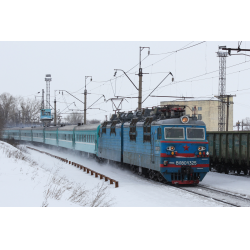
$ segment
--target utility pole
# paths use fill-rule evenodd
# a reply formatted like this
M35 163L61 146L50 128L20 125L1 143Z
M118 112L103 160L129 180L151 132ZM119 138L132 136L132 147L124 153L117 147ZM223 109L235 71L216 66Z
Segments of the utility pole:
M84 98L84 125L86 125L86 116L87 106L86 108L87 104L87 92L86 85L86 81L88 77L91 77L91 82L92 80L92 76L85 76L85 83Z
M123 70L119 69L115 69L114 78L116 75L117 71L123 71L123 72L134 86L138 91L138 110L141 110L142 108L142 78L143 74L150 74L148 73L144 73L142 72L141 63L141 51L145 48L149 49L148 50L148 56L150 53L150 47L139 47L139 74L135 74L139 76L139 88L137 88L133 82Z
M57 119L56 106L56 90L53 92L55 93L54 96L54 124L56 127L57 123Z
M148 48L148 56L150 53L150 47L140 47L139 50L139 75L138 73L139 79L139 85L138 100L138 110L141 110L142 106L142 78L143 74L147 74L149 73L144 73L142 72L141 63L141 52L144 48Z
M234 103L229 101L229 98L232 97L236 97L236 95L222 95L218 96L214 96L216 97L221 100L221 101L219 105L219 107L220 107L225 104L226 104L227 109L226 114L227 112L226 119L226 131L228 131L229 121L229 106L230 104L234 104Z
M227 118L226 131L228 131L229 117L229 95L227 95Z
M240 123L239 120L236 124L237 128L238 126L238 132L239 130Z
M44 109L44 89L42 89L42 98L41 105L41 109Z

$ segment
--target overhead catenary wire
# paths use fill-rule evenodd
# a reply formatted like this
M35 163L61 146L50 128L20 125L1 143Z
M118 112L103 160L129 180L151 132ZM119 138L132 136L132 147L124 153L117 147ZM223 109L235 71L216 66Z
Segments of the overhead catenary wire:
M175 82L177 83L172 83L165 85L160 88L163 88L168 86L172 86L170 85L183 82L191 82L192 85L192 82L201 81L209 79L213 79L217 77L213 76L211 77L200 79L195 79L209 74L211 74L219 71L217 70L211 72L207 72L207 60L206 62L205 67L205 71L206 73L201 75L189 78L184 80L178 81ZM166 72L152 72L152 69L151 71L151 75L153 74L168 73ZM230 68L239 65L243 64L241 63L240 63L233 65L226 68ZM94 88L93 89L99 88L100 87L106 84L103 84ZM150 91L152 89L148 88L150 89L143 91L144 92ZM193 45L188 47L198 46L197 45L197 44ZM154 63L149 65L153 68ZM234 74L234 72L230 73L226 75L233 74ZM250 62L245 60L244 64L245 63ZM118 76L120 77L116 77L115 80L117 79L122 76ZM137 66L138 64L131 69L129 70L131 70ZM213 84L212 86L212 93L213 91ZM237 92L239 87L239 85L237 88ZM205 54L205 58L207 59L206 56ZM119 78L121 79L123 79L123 78ZM170 53L172 52L167 52ZM176 51L175 53L177 54ZM249 69L244 69L247 70ZM121 86L122 88L122 83ZM162 54L164 54L163 52ZM152 53L151 55L153 55ZM120 82L119 83L120 85ZM113 91L114 93L114 90Z

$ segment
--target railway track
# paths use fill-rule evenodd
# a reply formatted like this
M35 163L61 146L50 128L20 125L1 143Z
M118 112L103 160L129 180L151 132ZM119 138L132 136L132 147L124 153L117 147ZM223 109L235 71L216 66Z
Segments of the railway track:
M233 192L228 192L221 190L208 187L199 184L198 186L188 186L184 187L166 183L161 183L155 180L153 180L140 176L138 176L139 178L146 179L151 182L156 183L160 185L166 186L166 185L183 191L189 193L218 202L222 204L227 207L250 207L250 199L241 196L244 196L243 194L240 196L232 193Z
M227 204L227 205L235 207L250 207L250 199L245 197L247 196L243 194L241 194L237 195L232 192L209 187L199 184L198 186L180 187L178 187L178 188L197 195L212 199L221 203Z
M205 186L201 184L200 184L196 186L181 186L165 183L161 183L155 180L152 180L141 176L137 176L140 177L161 185L165 185L170 186L177 189L203 197L211 200L216 201L227 206L234 207L250 207L250 199L245 197L248 195L242 194L235 194L232 192L218 189L210 187Z
M222 174L227 175L231 176L229 175L242 177L246 178L250 178L250 173L249 175L241 174L243 173L239 174L231 172L230 172L227 174L223 173L225 172L219 173L218 171L212 170L209 172L216 173L224 175Z
M189 190L183 187L178 187L179 189L184 190L190 193L198 195L206 198L211 199L224 204L234 207L241 207L240 205L232 203L233 202L228 202L223 199L219 199L211 196L212 195L203 194L198 192L192 191L194 190Z

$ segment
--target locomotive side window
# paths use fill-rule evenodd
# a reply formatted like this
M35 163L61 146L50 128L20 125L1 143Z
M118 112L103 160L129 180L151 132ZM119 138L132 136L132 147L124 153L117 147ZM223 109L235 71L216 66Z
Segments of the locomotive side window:
M148 126L144 126L143 129L143 142L148 142L146 141L150 142L151 140L151 126L150 125Z
M136 141L136 126L130 126L129 137L130 135L130 140L132 141Z
M165 139L184 139L184 128L176 128L178 127L172 128L171 127L169 128L165 127Z
M204 128L187 128L187 139L200 140L204 140L205 138L205 133Z

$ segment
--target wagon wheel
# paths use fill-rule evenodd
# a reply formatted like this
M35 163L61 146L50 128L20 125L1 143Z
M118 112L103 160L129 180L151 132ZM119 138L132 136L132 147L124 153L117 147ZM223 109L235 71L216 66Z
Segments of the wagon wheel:
M217 169L218 172L221 173L222 173L222 167L220 165Z
M149 173L149 177L152 181L154 179L155 175L154 171L152 170L150 170Z
M157 174L157 179L159 182L163 182L165 179L161 173L159 171Z
M138 167L138 175L141 176L143 175L143 172L140 172Z
M137 171L136 166L132 166L132 171L133 173L137 173Z
M229 168L227 167L225 167L225 174L229 174Z
M241 173L241 169L238 169L237 172L237 174L240 174Z
M248 170L246 169L243 170L245 176L246 175L248 174Z

